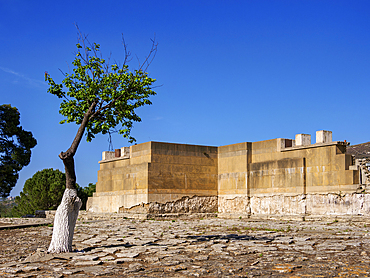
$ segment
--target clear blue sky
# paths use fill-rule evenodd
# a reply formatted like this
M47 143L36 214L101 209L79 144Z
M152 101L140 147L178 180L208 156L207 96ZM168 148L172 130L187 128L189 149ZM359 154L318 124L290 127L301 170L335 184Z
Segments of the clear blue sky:
M91 41L101 44L103 52L119 62L122 58L121 33L134 56L132 67L137 65L135 54L142 59L150 49L150 39L155 34L159 44L157 56L149 69L150 75L158 81L157 96L152 98L153 105L141 108L138 112L143 121L134 125L132 134L138 142L159 141L219 146L247 141L251 142L276 138L293 138L298 133L310 133L314 142L316 130L333 130L333 140L346 140L354 144L370 141L370 132L367 124L370 82L370 1L271 1L188 1L54 1L0 0L0 104L10 104L20 109L22 126L33 133L38 142L32 153L31 163L20 172L20 179L10 195L15 196L22 190L25 180L43 168L65 169L57 154L68 149L78 128L75 124L60 125L59 99L48 93L44 77L45 70L57 81L61 82L63 76L58 69L66 72L74 57L76 38L75 21ZM101 152L108 149L107 137L100 135L90 143L82 141L75 157L78 183L83 186L96 181ZM114 148L129 146L128 142L116 135L113 139Z

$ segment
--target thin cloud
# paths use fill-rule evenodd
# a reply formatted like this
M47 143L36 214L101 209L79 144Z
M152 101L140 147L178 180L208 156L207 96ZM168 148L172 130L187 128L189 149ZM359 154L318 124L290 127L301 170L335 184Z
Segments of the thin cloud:
M20 78L28 82L30 84L28 85L35 86L40 87L40 86L44 87L48 85L46 83L39 80L33 79L28 77L24 75L14 71L8 68L2 67L0 65L0 70L2 70L4 72L11 74Z

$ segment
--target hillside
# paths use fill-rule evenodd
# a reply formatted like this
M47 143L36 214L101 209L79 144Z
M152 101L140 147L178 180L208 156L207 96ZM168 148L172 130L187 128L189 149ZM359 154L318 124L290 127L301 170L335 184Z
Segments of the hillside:
M347 149L347 153L350 154L354 155L357 158L370 158L370 142L366 142L368 143L356 144L358 145L348 146Z

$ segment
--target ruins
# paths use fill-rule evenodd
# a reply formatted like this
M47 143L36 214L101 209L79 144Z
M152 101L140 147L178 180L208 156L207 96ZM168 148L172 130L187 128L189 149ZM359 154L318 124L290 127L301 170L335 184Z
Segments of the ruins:
M140 214L203 213L217 213L217 217L256 217L260 218L281 217L295 217L304 219L308 217L370 215L370 196L366 190L369 183L369 158L356 159L353 155L345 153L348 143L344 141L332 141L332 131L316 131L316 143L311 144L311 134L296 134L295 139L285 139L281 138L256 142L247 142L217 147L157 142L148 142L118 149L113 152L103 152L96 189L94 196L88 199L87 211L100 213L109 212Z

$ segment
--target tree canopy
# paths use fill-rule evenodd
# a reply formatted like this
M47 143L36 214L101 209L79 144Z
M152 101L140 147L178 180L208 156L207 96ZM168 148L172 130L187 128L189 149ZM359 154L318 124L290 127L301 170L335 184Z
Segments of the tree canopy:
M13 208L13 215L18 216L29 214L34 214L36 210L55 210L59 204L62 198L65 187L66 179L65 174L58 170L56 170L52 169L44 169L35 173L31 178L26 180L23 189L20 193L20 196L17 196L15 200L17 204L17 206Z
M24 130L20 125L20 114L17 108L13 107L10 105L0 105L0 196L5 197L9 196L11 190L15 186L19 176L18 173L22 168L30 163L31 155L31 149L36 146L37 142L32 133Z
M74 66L72 72L68 73L64 73L64 78L61 84L57 84L46 72L45 77L49 84L48 92L57 96L62 99L59 113L67 118L60 123L69 123L74 122L78 125L83 124L84 117L88 115L87 123L85 128L87 137L87 141L91 141L96 135L100 133L104 134L117 131L131 142L136 141L130 134L132 128L133 122L138 122L142 119L135 113L135 109L147 104L151 104L149 97L156 94L152 89L152 85L155 81L155 79L150 78L146 70L155 54L157 46L153 40L152 47L148 56L138 69L131 71L126 63L130 55L125 46L125 56L123 65L119 67L118 63L110 64L109 59L103 59L100 50L100 45L96 43L89 43L86 38L80 32L79 37L79 41L76 46L77 50L76 56L72 64ZM64 87L67 91L62 91ZM120 124L120 128L116 129Z
M157 45L153 39L149 54L144 61L137 69L130 71L127 64L130 54L123 42L125 54L123 65L119 67L117 63L110 64L110 59L103 59L100 50L100 45L96 43L90 43L76 26L79 32L76 55L74 59L72 72L64 73L64 78L61 84L56 83L46 71L45 78L49 85L48 92L62 99L59 113L66 117L61 123L76 123L79 127L76 135L68 150L59 154L65 166L66 180L66 188L75 190L76 179L74 165L74 156L85 132L87 141L91 141L99 133L103 134L117 132L121 134L131 142L136 141L130 134L134 122L138 122L142 119L136 114L135 110L142 106L151 104L150 97L156 94L152 89L155 79L149 77L146 71L156 53Z

